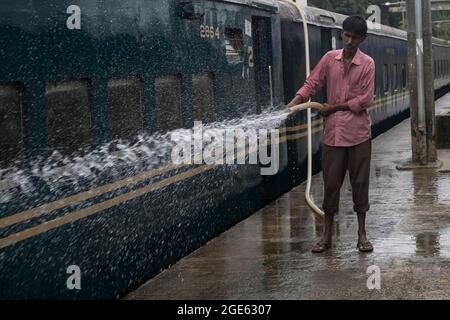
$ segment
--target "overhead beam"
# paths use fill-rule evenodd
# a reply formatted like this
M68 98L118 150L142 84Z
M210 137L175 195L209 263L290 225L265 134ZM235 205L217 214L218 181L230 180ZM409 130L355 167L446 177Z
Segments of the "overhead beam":
M450 20L438 20L436 21L431 22L436 26L434 27L438 27L437 28L441 27L441 25L445 25L450 24Z

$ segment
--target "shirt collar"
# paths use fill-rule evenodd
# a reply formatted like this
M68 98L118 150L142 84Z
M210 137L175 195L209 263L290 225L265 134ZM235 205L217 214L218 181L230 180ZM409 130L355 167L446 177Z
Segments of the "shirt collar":
M357 66L361 65L361 52L359 48L358 48L356 53L355 53L354 57L352 61L352 64L359 65ZM335 60L342 60L343 54L344 49L340 49L335 57Z

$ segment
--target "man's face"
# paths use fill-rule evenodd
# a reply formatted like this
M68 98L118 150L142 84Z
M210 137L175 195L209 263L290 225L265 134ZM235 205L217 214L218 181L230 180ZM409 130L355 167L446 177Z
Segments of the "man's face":
M359 46L365 39L365 37L360 35L355 34L351 32L345 31L342 32L342 37L344 48L347 52L352 53L356 52Z

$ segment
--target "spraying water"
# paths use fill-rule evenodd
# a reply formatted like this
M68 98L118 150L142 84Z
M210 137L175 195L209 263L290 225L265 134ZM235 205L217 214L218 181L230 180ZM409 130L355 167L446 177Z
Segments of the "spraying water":
M35 181L44 182L49 191L60 196L68 192L64 187L70 185L71 193L101 185L103 181L112 181L116 179L133 176L141 172L159 168L171 164L171 153L173 146L180 142L173 139L174 135L180 139L190 136L192 129L178 129L173 132L138 135L133 142L122 140L114 140L99 146L91 151L80 152L80 155L64 156L56 150L47 158L38 158L25 165L16 161L12 166L0 168L0 203L6 203L19 194L36 195L41 187L37 186ZM267 108L260 114L251 114L238 118L211 123L203 125L207 135L212 134L217 130L250 129L276 129L282 126L289 114L284 105Z

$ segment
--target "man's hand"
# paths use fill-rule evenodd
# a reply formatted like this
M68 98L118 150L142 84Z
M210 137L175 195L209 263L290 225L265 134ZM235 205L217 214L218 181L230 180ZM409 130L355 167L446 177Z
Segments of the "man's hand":
M325 103L324 102L323 107L320 111L320 114L324 117L326 117L337 111L336 108L337 110L336 106Z
M303 97L299 95L296 95L292 100L287 106L289 108L291 108L297 105L301 104L305 102Z

